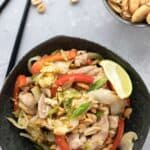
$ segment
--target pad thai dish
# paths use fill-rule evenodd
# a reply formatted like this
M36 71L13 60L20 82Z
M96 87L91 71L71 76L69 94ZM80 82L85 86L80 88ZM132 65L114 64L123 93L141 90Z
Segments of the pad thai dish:
M20 135L27 138L32 141L35 146L35 148L43 150L115 150L119 149L124 150L132 150L134 145L133 141L138 139L135 132L131 131L125 133L125 120L130 118L132 112L130 95L132 94L132 82L124 68L114 61L102 58L98 53L88 52L85 50L80 50L72 49L70 50L57 50L51 54L49 54L42 56L36 56L29 59L27 66L31 75L27 76L23 74L18 75L14 87L14 98L13 96L14 109L13 113L14 117L9 117L7 118L13 125L21 130Z

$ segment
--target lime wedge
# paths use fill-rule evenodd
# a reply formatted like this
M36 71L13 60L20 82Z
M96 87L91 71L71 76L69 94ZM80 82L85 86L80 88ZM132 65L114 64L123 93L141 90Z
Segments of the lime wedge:
M103 68L106 75L108 79L112 85L114 89L120 98L123 99L127 98L131 95L132 91L132 83L130 78L128 74L125 70L125 69L115 62L114 62L110 60L102 60L100 63L100 64Z

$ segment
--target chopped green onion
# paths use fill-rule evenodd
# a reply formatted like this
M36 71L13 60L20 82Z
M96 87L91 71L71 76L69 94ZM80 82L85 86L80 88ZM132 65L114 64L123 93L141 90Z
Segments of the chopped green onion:
M69 99L64 101L63 104L65 109L70 109L72 104L73 98L71 98Z
M31 90L31 91L37 102L38 102L39 98L40 98L41 94L40 88L38 86L34 86Z
M50 109L48 115L51 119L52 115L56 113L58 109L58 107L53 107L55 108Z
M102 77L102 78L98 80L90 86L90 87L89 91L101 88L107 81L107 78L106 77Z
M103 114L104 113L99 111L95 113L95 114L98 120L99 119L100 119Z
M78 98L81 96L80 92L73 88L68 88L70 89L65 90L63 93L65 99Z
M82 104L72 112L71 118L74 119L78 117L86 112L87 112L91 105L91 103L89 102L85 103Z

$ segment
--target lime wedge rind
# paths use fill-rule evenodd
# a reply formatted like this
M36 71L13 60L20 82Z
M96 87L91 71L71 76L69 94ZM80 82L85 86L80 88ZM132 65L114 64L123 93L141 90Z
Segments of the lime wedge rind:
M132 83L130 78L128 74L124 68L115 62L111 60L102 60L100 63L100 64L103 68L106 75L108 79L111 83L118 96L122 99L128 98L131 95L133 87L132 88Z

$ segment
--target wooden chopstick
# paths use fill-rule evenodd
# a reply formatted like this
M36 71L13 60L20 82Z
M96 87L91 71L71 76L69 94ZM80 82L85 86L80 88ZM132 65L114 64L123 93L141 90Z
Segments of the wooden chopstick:
M29 11L30 5L30 0L27 0L23 15L21 21L18 31L14 45L12 51L11 56L7 70L5 77L6 76L7 76L14 66L16 61L16 60L19 50L22 38L24 31L24 30L26 23Z

